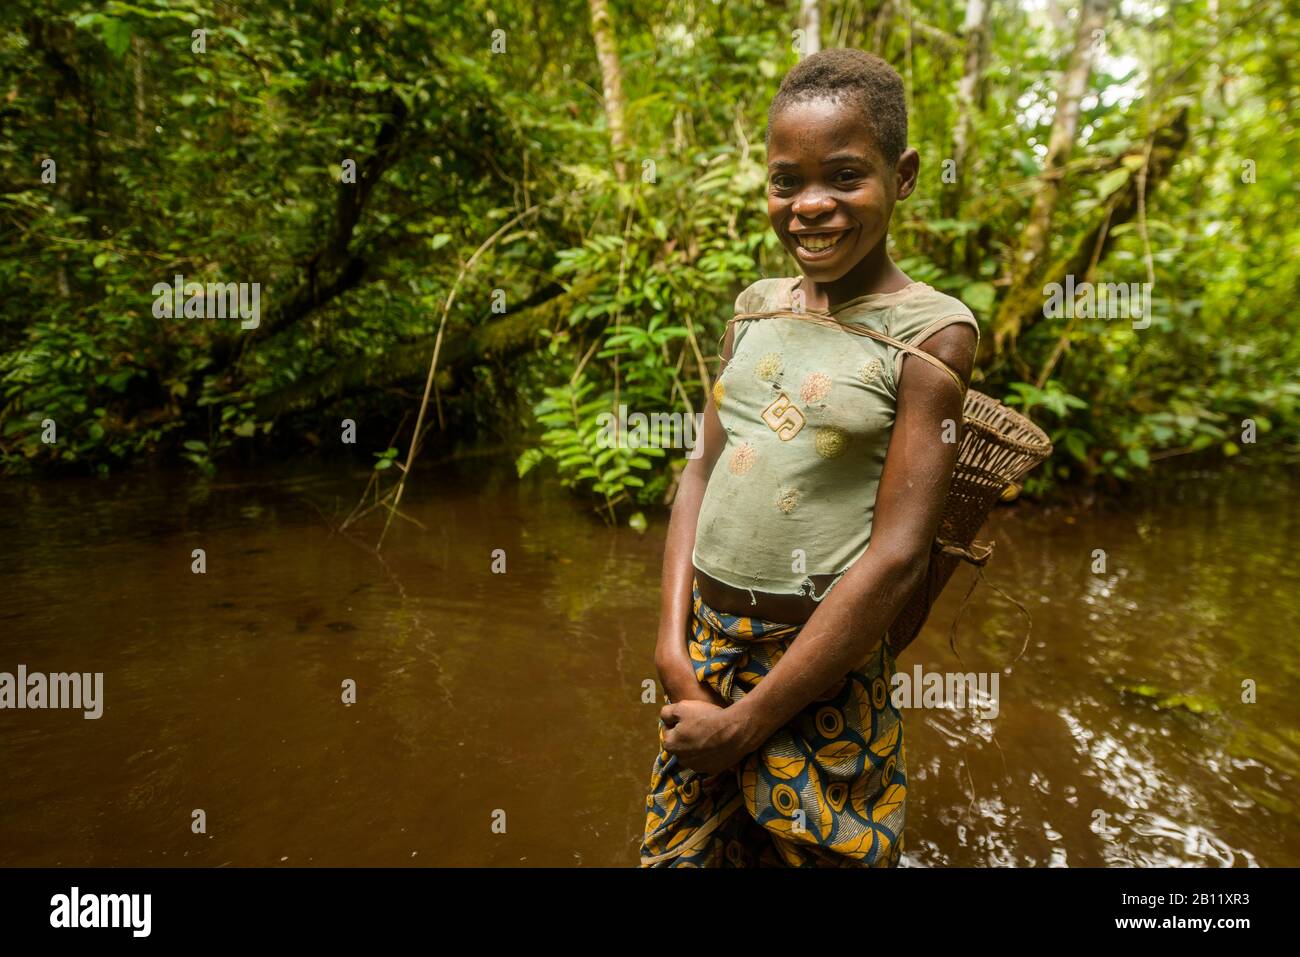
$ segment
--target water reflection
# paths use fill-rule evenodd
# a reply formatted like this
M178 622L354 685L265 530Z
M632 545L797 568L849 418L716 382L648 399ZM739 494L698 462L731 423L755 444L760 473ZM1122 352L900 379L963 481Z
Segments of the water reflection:
M651 677L664 521L643 534L607 527L565 497L515 483L507 472L442 473L436 488L417 480L403 508L425 528L395 523L380 559L368 548L374 529L352 538L333 531L326 517L346 513L365 478L353 475L230 476L209 484L184 476L0 485L0 669L105 671L105 717L95 722L69 712L0 712L0 864L136 864L633 865L658 710L641 699ZM1294 798L1300 753L1295 687L1300 600L1289 544L1297 538L1295 479L1234 471L1161 483L1159 494L1118 508L1002 510L987 530L999 545L987 575L1033 614L1027 650L1022 612L989 587L977 587L956 629L960 664L948 647L948 629L971 579L960 570L923 634L899 664L928 671L999 672L997 717L954 707L914 709L905 715L911 793L905 866L1297 865L1300 857ZM208 574L190 574L192 549L206 550ZM494 549L505 550L507 574L491 574ZM192 833L193 810L206 812L207 834ZM344 681L356 682L357 704L340 701ZM492 831L496 812L505 812L506 833Z

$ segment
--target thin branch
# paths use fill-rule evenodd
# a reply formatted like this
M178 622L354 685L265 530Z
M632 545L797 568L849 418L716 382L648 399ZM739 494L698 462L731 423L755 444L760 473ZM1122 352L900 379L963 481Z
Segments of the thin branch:
M405 463L402 467L402 475L397 484L387 518L376 547L381 548L394 515L397 511L416 456L419 450L421 431L433 387L447 319L459 288L466 275L477 263L486 251L492 247L501 236L527 217L535 214L541 209L541 205L534 205L506 222L478 247L476 251L461 268L445 301L439 325L412 440Z

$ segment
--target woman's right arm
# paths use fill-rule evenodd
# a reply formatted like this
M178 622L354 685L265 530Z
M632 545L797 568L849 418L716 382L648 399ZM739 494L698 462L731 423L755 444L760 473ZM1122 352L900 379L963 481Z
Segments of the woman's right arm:
M712 690L697 680L687 647L687 635L692 609L693 554L699 509L713 468L725 445L725 433L710 392L706 394L699 456L689 459L682 473L673 503L666 541L662 573L660 622L654 659L661 683L670 701L700 700L718 704L726 704ZM734 325L729 325L721 354L720 377L732 352Z

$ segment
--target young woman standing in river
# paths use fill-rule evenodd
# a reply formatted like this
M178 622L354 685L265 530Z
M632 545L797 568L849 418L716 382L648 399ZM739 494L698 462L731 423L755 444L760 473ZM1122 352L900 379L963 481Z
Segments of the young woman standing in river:
M901 718L890 699L894 662L883 639L889 626L924 575L958 450L951 425L962 420L962 395L938 363L904 361L908 353L822 322L774 316L729 323L704 423L702 455L689 461L676 495L665 551L656 665L669 702L661 711L659 752L652 771L641 857L642 866L894 865L901 854L906 804L906 769ZM906 104L901 78L885 61L860 51L835 49L808 56L787 75L771 105L768 120L768 206L771 225L803 275L758 281L737 298L736 314L786 310L864 325L927 352L969 382L979 325L962 303L906 276L891 260L886 246L893 207L916 186L920 158L907 144Z

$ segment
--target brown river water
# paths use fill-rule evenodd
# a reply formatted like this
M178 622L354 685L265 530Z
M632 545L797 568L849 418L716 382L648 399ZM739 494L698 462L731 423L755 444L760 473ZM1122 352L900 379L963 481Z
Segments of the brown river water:
M635 866L659 706L642 702L653 654L665 516L652 514L647 532L609 528L563 492L482 464L418 468L402 509L425 528L398 521L377 558L373 523L351 538L331 530L365 485L364 473L225 472L210 483L186 474L0 483L0 672L103 672L103 717L90 721L74 710L0 710L0 865L368 865ZM986 577L1025 605L1034 620L1029 647L1018 662L1025 619L986 583L975 590L957 628L962 665L948 648L948 627L974 573L960 569L918 641L900 658L900 670L999 672L997 717L949 706L905 710L909 789L905 866L1300 865L1297 779L1300 775L1298 478L1239 470L1164 477L1122 503L1081 509L1020 504L999 510L984 531L998 543ZM206 550L207 574L191 573L194 548ZM506 574L492 574L493 550L505 550ZM356 704L341 701L346 680L356 682ZM193 833L194 810L204 811L207 833ZM1094 572L1095 549L1105 550L1106 571Z

